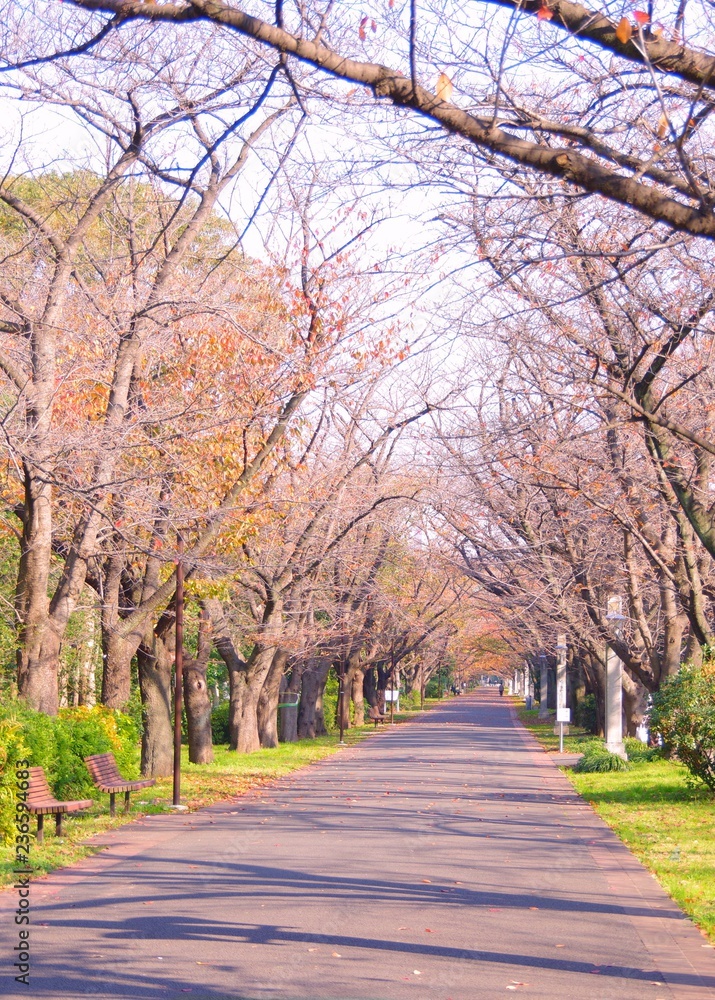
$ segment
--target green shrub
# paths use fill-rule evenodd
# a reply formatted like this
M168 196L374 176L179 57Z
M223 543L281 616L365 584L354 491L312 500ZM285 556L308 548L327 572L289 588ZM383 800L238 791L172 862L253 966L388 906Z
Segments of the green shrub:
M14 842L15 832L16 781L15 774L15 761L29 758L29 751L23 740L20 723L9 719L0 719L0 843L10 844Z
M640 740L633 737L625 737L624 742L629 762L635 762L650 761L656 759L661 756L659 748L649 747Z
M651 729L660 734L666 747L685 764L693 778L704 783L711 791L715 791L715 662L711 656L700 668L689 664L682 666L678 674L668 679L654 696L650 720Z
M574 722L578 726L593 734L597 733L597 714L596 699L593 694L588 694L577 704L574 715Z
M420 691L418 687L414 687L408 694L401 695L400 702L400 706L402 711L416 710L420 708L421 700Z
M607 750L606 746L602 742L587 743L584 749L584 755L575 766L574 770L582 773L607 772L625 771L629 769L629 764L618 755Z
M33 710L15 702L3 709L3 721L19 725L31 764L43 766L51 789L58 798L98 798L101 794L92 783L83 758L91 754L112 752L123 775L130 779L139 775L139 736L136 725L132 719L118 711L99 705L92 708L82 707L63 709L55 718Z
M229 743L229 715L230 703L227 701L220 704L212 711L211 716L212 741L214 745L225 744Z

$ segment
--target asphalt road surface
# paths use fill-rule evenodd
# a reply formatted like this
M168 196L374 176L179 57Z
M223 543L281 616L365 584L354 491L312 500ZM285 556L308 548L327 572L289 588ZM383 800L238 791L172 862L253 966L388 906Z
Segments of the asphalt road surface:
M471 1000L519 995L540 1000L704 1000L715 995L715 952L614 835L577 796L549 758L514 720L507 699L482 692L452 700L408 725L396 726L258 792L191 815L151 817L115 832L100 855L32 886L31 987L15 984L8 952L17 939L12 925L10 892L0 896L5 962L0 994L17 997L243 1000Z

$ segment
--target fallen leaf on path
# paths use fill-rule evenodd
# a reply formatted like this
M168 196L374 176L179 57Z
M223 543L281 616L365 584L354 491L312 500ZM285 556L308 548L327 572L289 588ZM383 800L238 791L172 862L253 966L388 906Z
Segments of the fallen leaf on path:
M529 906L529 910L535 911L539 909L539 908L535 906L531 906L530 908Z
M422 879L421 882L427 884L431 884L431 880L427 879Z
M421 975L421 972L418 970L413 970L413 974L416 975Z
M334 957L341 958L342 956L340 953L334 952L332 953L332 957Z

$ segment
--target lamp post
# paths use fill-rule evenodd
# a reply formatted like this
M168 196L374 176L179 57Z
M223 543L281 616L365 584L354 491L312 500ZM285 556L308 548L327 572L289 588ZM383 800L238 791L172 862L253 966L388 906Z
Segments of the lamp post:
M394 724L395 686L394 688L396 664L395 660L394 643L391 647L391 659L390 682L390 722L392 726Z
M626 760L627 756L623 741L622 702L622 661L609 644L606 648L606 734L606 748ZM616 594L608 597L606 619L610 624L618 640L622 637L623 622L627 620L622 613L622 598Z
M183 655L184 569L183 561L184 541L182 535L177 535L177 556L175 602L175 674L174 697L174 725L173 734L174 738L173 767L173 795L172 804L173 808L182 810L187 807L180 805L181 751L181 732L183 689Z
M339 745L345 745L344 734L345 725L344 712L345 703L344 692L344 662L341 656L339 664L339 687L338 698L339 712L338 710L339 720L340 736Z

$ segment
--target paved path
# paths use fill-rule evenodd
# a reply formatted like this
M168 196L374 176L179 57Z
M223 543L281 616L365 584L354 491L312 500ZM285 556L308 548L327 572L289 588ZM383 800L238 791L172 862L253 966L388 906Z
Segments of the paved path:
M258 793L190 816L158 816L119 830L109 848L80 866L33 885L33 986L11 988L12 997L189 998L211 1000L318 1000L470 1000L517 995L544 1000L704 1000L715 995L715 953L633 857L571 790L567 780L513 719L506 699L480 694L456 699L407 725L393 728ZM3 929L10 927L7 894L3 894Z

